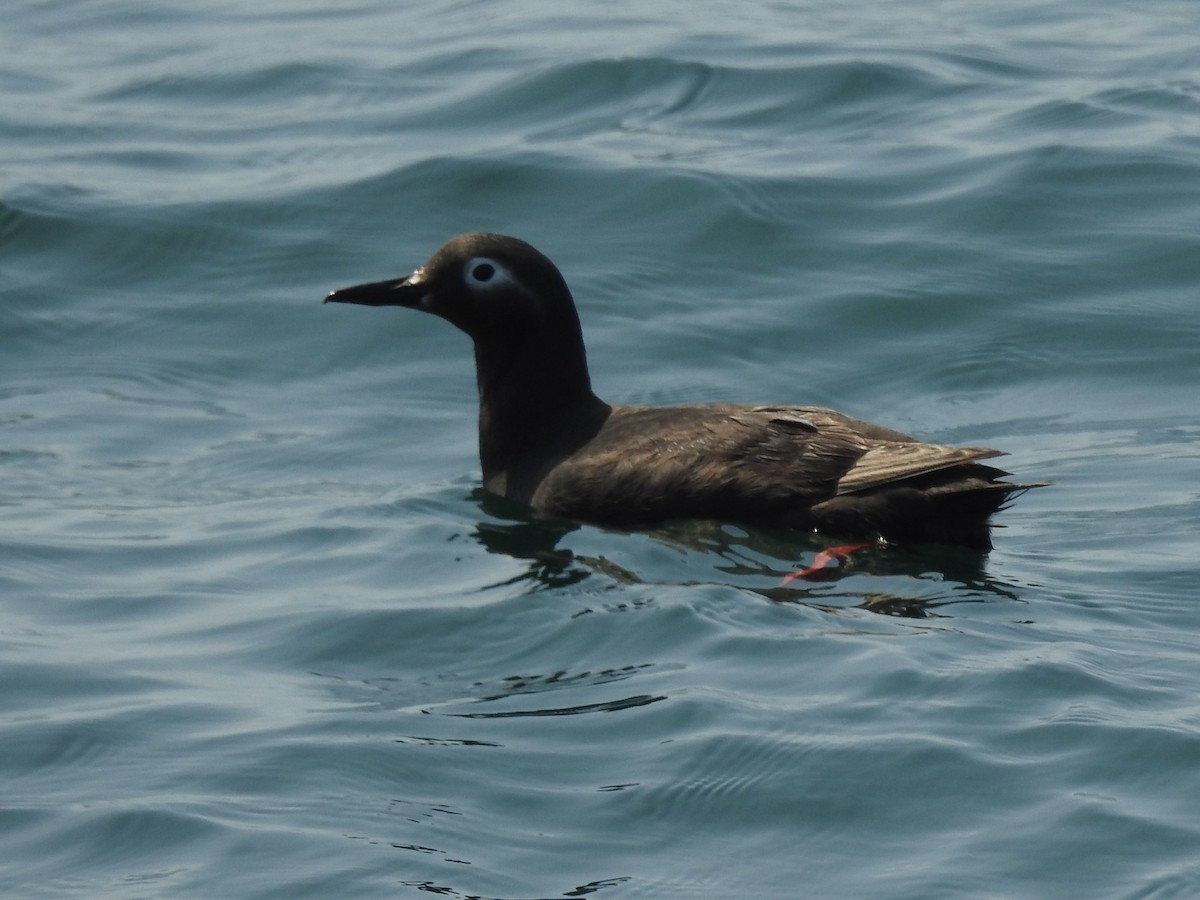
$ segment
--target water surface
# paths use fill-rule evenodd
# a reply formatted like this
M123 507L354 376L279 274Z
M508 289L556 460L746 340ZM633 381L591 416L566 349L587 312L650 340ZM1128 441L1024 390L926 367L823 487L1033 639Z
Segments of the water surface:
M1197 583L1200 224L1200 62L1193 5L886 3L705 4L357 3L176 4L172 2L12 3L0 41L0 244L0 498L6 526L0 534L0 878L14 897L730 897L1191 897L1199 893ZM1020 479L1056 481L1003 513L989 557L924 547L871 550L823 580L781 590L781 575L813 561L820 538L685 522L640 532L554 527L480 492L469 342L441 321L404 311L320 306L330 288L408 272L451 234L475 228L520 235L559 263L579 302L597 391L615 403L727 401L824 404L937 441L1002 446Z

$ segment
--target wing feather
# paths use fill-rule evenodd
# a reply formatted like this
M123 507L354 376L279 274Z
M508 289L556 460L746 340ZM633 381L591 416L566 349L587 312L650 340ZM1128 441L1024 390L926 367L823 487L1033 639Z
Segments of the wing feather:
M1002 451L986 448L967 448L912 442L881 441L872 444L847 473L839 481L837 494L858 492L957 465L1007 455Z

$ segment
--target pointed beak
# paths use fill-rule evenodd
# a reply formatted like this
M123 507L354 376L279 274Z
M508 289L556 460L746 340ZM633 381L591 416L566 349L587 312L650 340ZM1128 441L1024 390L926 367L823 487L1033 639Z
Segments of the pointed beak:
M333 291L325 298L324 302L348 303L372 306L397 306L413 308L420 308L425 298L429 293L429 286L421 281L419 271L407 277L357 285Z

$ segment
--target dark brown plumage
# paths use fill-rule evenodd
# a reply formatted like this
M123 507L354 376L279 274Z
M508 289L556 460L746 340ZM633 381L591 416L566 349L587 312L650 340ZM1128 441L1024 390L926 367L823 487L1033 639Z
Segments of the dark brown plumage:
M1040 485L1002 482L1004 471L978 461L1004 454L999 450L936 445L823 408L720 405L657 407L609 406L592 393L579 320L571 293L557 268L542 253L516 238L473 232L453 238L408 277L354 286L331 293L325 301L416 308L443 317L474 340L480 404L479 435L484 485L489 491L530 504L540 514L602 524L635 525L680 518L710 518L756 525L816 530L845 538L954 544L990 549L989 518L1016 493Z

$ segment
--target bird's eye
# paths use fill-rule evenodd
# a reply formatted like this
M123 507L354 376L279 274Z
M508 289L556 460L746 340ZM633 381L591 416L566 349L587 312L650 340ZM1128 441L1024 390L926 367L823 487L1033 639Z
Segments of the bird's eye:
M490 264L486 263L482 263L475 266L471 272L473 279L479 282L487 282L491 280L495 273L495 268Z

